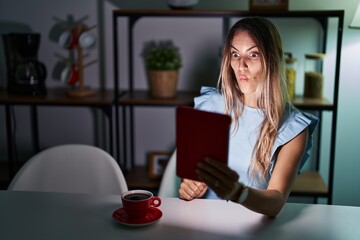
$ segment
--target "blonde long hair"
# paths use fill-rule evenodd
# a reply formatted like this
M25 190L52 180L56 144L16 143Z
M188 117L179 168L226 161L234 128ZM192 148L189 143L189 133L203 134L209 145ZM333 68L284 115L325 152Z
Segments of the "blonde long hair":
M271 154L276 137L287 108L287 104L292 107L286 90L284 54L280 35L273 23L266 19L261 17L250 17L242 19L235 23L228 33L224 47L218 83L218 87L221 91L225 99L225 114L233 113L236 127L239 117L242 115L244 107L243 103L244 96L239 87L234 73L230 65L231 45L235 34L239 31L247 31L253 39L260 52L263 71L263 75L265 79L259 87L260 96L257 102L257 106L263 113L264 119L260 127L259 137L253 149L251 164L248 170L249 178L260 184L265 182L270 165L270 160Z

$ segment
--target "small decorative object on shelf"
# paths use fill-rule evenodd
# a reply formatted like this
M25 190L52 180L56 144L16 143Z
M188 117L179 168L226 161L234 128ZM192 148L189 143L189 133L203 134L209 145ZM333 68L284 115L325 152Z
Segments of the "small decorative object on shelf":
M189 9L193 8L197 3L198 5L199 0L167 0L167 5L172 9Z
M250 11L259 12L277 12L288 11L288 0L250 0L249 3L249 9Z
M149 80L151 95L155 98L172 98L176 96L176 92L179 75L179 70L182 66L181 60L181 56L179 52L177 47L175 47L171 41L165 41L155 42L151 41L145 45L144 54L146 68Z
M304 96L308 98L314 98L321 99L323 96L323 78L322 69L323 59L324 59L326 55L321 53L314 53L312 54L305 54L305 79L304 92Z
M286 57L286 79L288 94L290 99L293 99L295 96L296 71L296 67L297 59L292 56L292 53L287 52L285 53Z
M61 47L70 51L75 51L75 54L70 53L71 58L67 59L62 57L57 54L65 65L62 70L60 76L61 81L65 82L69 85L74 86L78 84L77 89L69 90L67 94L72 97L85 97L92 96L96 95L96 91L92 90L84 85L84 68L88 67L96 62L96 60L91 61L85 64L84 63L84 55L83 50L92 48L95 44L96 40L95 36L89 31L93 29L97 26L88 27L84 24L80 22L77 22L74 27L62 22L62 25L66 30L59 35L58 43ZM76 55L76 60L74 59Z
M169 152L150 152L148 155L148 171L149 179L159 179L161 178L163 174L167 164L171 155L171 153Z

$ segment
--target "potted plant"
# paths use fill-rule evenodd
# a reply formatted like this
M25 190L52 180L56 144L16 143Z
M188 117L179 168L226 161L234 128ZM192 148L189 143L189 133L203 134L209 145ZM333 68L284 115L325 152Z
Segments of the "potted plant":
M171 98L176 96L176 91L179 73L179 69L182 67L181 56L177 47L170 41L164 41L154 42L154 41L147 44L144 51L145 63L150 85L151 95L158 98Z

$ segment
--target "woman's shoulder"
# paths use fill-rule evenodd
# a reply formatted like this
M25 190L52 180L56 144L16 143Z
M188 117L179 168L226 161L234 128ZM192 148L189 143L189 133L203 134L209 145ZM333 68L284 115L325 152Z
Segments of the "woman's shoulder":
M224 103L224 99L220 92L217 88L212 87L202 86L200 92L200 96L194 98L194 108L195 108L207 111L218 112L223 112L225 104Z
M313 145L313 137L316 127L318 123L318 118L314 115L310 113L301 111L295 108L289 108L282 124L279 130L278 136L275 141L274 148L272 154L270 173L271 173L275 164L275 158L274 158L276 150L279 146L283 145L290 141L305 129L308 128L309 132L305 150L303 157L302 157L298 172L299 173L304 164L309 158L311 153L311 149Z
M282 125L280 129L286 130L295 130L299 129L301 131L307 127L309 127L309 131L312 133L314 130L318 122L318 117L310 113L301 111L299 109L295 108L288 108L287 112Z
M280 127L277 140L276 142L280 145L284 144L292 139L305 129L308 128L309 132L309 136L313 137L312 136L315 130L318 123L318 118L314 115L310 113L301 111L296 108L289 108L287 111L283 121Z

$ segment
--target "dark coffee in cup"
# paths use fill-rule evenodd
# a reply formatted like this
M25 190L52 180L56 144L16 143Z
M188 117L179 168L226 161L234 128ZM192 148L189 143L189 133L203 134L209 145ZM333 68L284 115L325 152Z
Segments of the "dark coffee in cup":
M129 194L123 197L127 200L129 200L136 201L143 200L147 199L151 197L152 196L147 194L141 193L132 193L134 194Z
M140 219L145 217L150 207L159 207L161 204L161 199L158 197L153 195L150 191L142 190L129 190L131 191L124 192L121 197L123 207L130 219Z

